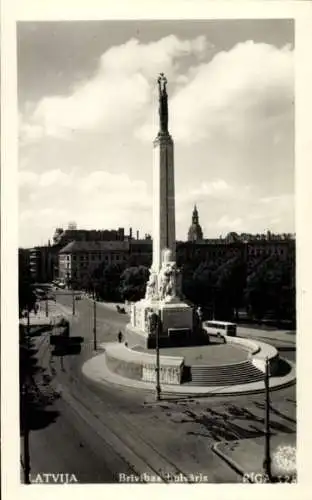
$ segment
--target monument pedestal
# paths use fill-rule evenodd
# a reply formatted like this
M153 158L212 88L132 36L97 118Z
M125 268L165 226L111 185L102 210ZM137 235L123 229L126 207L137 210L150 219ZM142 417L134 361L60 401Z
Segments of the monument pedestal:
M126 329L126 340L130 348L135 345L139 345L145 348L155 348L156 336L151 324L152 315L156 315L159 320L159 343L160 347L177 345L186 340L191 341L191 337L193 329L193 309L187 304L177 299L171 302L157 301L152 301L145 299L131 305L131 320Z

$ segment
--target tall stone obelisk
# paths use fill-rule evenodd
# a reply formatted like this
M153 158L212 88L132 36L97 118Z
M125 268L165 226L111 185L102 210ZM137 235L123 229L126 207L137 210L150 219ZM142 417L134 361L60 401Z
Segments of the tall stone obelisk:
M162 72L158 79L159 101L159 130L156 138L153 144L154 147L153 152L153 261L152 268L154 272L158 273L161 267L163 259L163 252L167 249L171 251L171 258L175 261L175 201L174 178L174 144L168 130L168 97L166 88L167 82L166 78Z
M149 347L155 345L156 331L159 341L165 345L170 345L185 336L189 338L193 329L193 315L192 308L181 298L181 274L176 264L175 233L175 203L174 180L174 145L168 130L168 99L166 87L167 81L162 72L158 78L159 102L159 131L153 145L153 260L146 288L145 298L131 305L131 315L130 322L126 329L127 335L127 341L130 346L140 344Z

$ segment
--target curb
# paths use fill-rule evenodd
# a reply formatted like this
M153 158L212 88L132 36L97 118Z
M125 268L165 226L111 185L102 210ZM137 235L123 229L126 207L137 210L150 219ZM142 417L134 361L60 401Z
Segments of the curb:
M289 482L290 477L296 477L293 472L289 475L285 473L285 477L289 478L284 482L279 475L273 472L272 475L272 480L270 481L263 467L262 461L258 471L251 472L247 470L235 460L230 457L225 451L222 451L218 448L222 445L234 446L238 445L243 441L249 440L252 438L248 438L245 440L225 441L221 441L212 445L211 449L215 454L225 462L237 473L243 477L243 483L261 484L266 483L274 483ZM258 476L259 480L256 480Z
M220 441L222 442L215 443L211 448L213 452L223 460L237 473L243 477L245 473L244 469L235 461L232 459L227 455L218 449L220 444L231 443L228 441ZM232 444L237 443L237 441L233 441ZM246 481L249 482L253 482L251 481Z

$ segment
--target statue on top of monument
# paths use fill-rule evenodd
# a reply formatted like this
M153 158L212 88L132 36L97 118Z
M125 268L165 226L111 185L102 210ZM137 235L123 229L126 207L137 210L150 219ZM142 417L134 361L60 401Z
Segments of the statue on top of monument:
M160 133L168 133L168 97L166 89L167 81L166 77L165 77L164 73L160 73L160 74L157 81L158 82L159 94L159 106L160 128Z

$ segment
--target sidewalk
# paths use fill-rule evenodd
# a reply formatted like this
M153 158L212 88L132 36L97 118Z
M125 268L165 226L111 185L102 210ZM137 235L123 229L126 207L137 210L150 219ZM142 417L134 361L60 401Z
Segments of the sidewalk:
M72 316L72 309L61 304L50 301L48 305L48 317L46 314L45 305L41 304L40 308L37 314L30 312L29 316L30 326L40 326L51 325L56 318L61 318L62 316L70 319ZM27 317L25 318L21 318L20 321L21 324L27 325ZM77 316L80 315L76 312Z
M238 335L242 337L252 337L266 340L269 343L270 340L279 342L280 341L286 344L292 345L296 345L296 334L291 334L286 331L281 330L277 330L267 331L266 330L249 327L238 326L237 331Z
M212 447L213 451L237 472L243 476L243 482L261 483L266 482L267 478L264 472L263 463L265 448L265 436L259 438L245 439L238 441L225 441L217 443ZM273 476L277 478L277 482L283 483L288 482L296 482L296 433L280 433L271 437L271 449L272 471Z
M122 307L120 308L125 308L127 314L129 314L129 308L130 306L125 304L124 302L112 302L100 301L96 301L96 304L100 306L102 306L111 310L117 311L117 306ZM85 295L84 294L84 298L89 300L93 301L93 298L89 296Z

